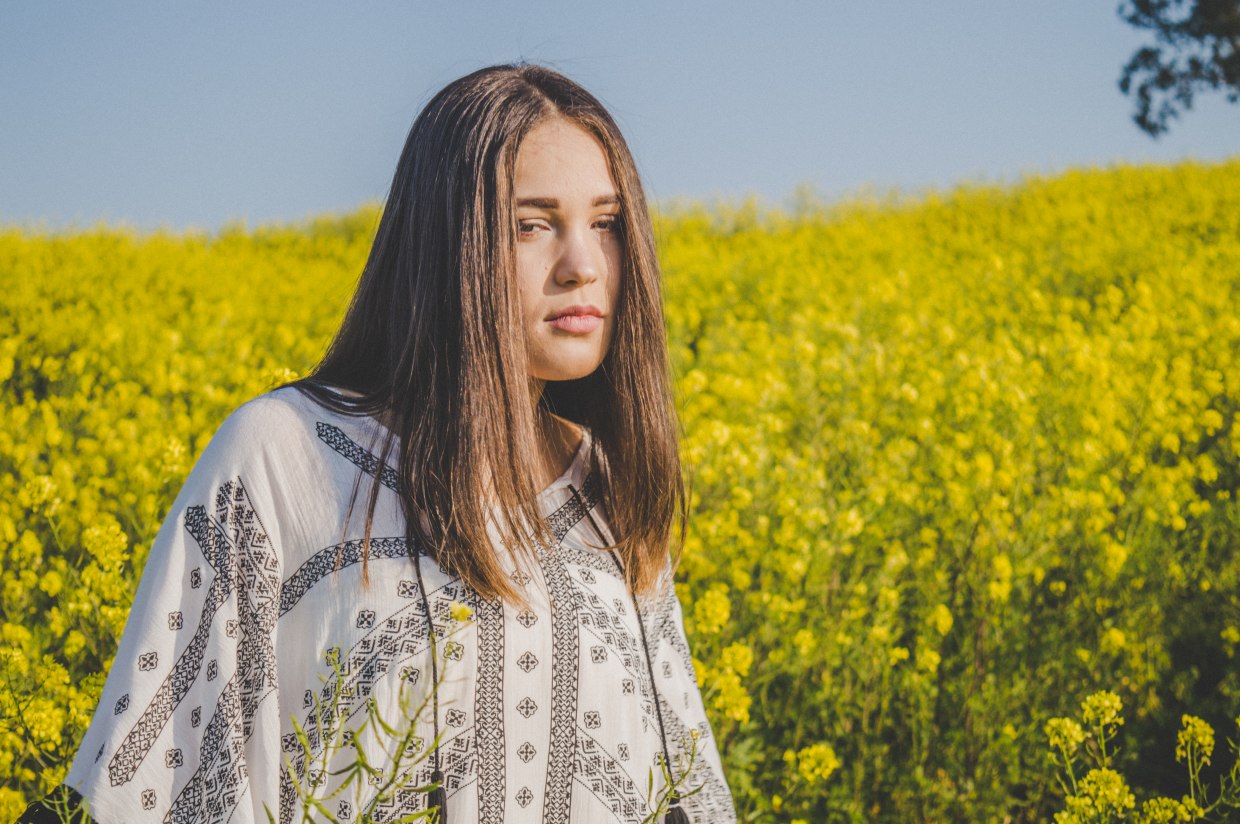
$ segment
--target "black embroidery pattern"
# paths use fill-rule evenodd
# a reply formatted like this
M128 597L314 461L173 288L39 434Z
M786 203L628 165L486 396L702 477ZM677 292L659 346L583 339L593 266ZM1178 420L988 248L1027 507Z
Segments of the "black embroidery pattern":
M567 824L569 815L573 767L577 741L576 704L579 669L579 645L576 603L578 594L562 558L552 551L545 558L543 564L551 605L552 641L551 736L548 749L548 764L543 815L546 824Z
M291 775L288 770L287 766L282 764L280 769L279 790L279 797L280 819L281 824L290 824L293 820L296 806L298 802L298 795Z
M478 775L479 820L502 822L504 817L504 750L502 696L503 610L501 601L485 602L454 588L450 599L469 601L477 614L478 650L474 718L473 726L462 729L455 741L472 741L469 758L465 760L457 747L457 758L444 761L445 781L450 795L465 785L468 776ZM286 585L282 612L290 609L314 583L338 567L361 562L361 541L352 541L340 546L325 548L306 562ZM316 429L322 441L372 477L379 471L381 482L394 491L398 486L398 474L385 464L381 469L377 456L357 443L336 426L321 421L316 423ZM372 557L385 558L417 555L421 551L403 539L371 539ZM398 594L416 603L420 596L413 581L403 580L398 584ZM389 812L418 809L419 796L412 796L404 802L397 802ZM425 627L403 627L402 637L426 637ZM447 615L448 600L439 599L434 604L434 613L441 618ZM445 647L446 656L459 660L463 653L458 644L452 649ZM444 721L465 725L464 716L454 715ZM412 680L416 682L418 671L407 667ZM417 778L422 784L430 779L427 772ZM391 662L385 662L374 668L386 670Z
M596 473L590 472L582 484L579 497L575 496L551 513L546 519L548 527L555 536L557 541L562 541L569 531L585 516L587 511L593 508L601 502L601 486Z
M696 671L686 638L677 630L675 622L669 619L676 604L674 594L667 598L667 611L669 618L662 626L660 640L668 643L672 651L679 659L684 672L696 683Z
M321 753L327 739L339 734L347 738L348 730L341 730L341 725L359 718L379 679L389 672L413 685L419 681L421 663L429 653L429 634L419 597L410 597L408 603L381 621L375 620L365 635L346 651L333 647L328 656L338 664L342 678L330 678L320 691L316 709L312 692L307 702L308 711L300 725L307 733L313 756ZM460 707L445 710L441 757L449 799L467 787L477 778L478 764L474 731L477 725ZM435 622L450 620L450 606L453 601L468 603L480 614L486 609L455 579L427 592ZM425 793L402 792L374 808L378 820L387 820L425 809ZM305 753L299 749L291 756L296 777L288 776L291 794L293 780L305 780L314 786L316 777L307 773ZM425 760L412 771L410 787L424 785L430 781L430 760ZM464 646L456 641L450 641L443 646L443 653L463 658ZM282 796L282 822L294 814L295 795L290 795L286 804ZM335 702L337 714L330 712ZM419 748L424 742L417 738Z
M505 750L503 704L504 607L498 599L479 600L476 609L478 636L478 646L475 703L475 731L478 753L478 815L481 822L502 822L504 818L505 772L504 762Z
M205 820L214 824L228 820L247 787L247 770L243 746L252 734L260 703L277 688L273 634L278 616L280 565L262 524L249 499L241 479L223 483L216 498L218 523L231 529L241 638L237 648L237 671L227 683L207 728L199 753L199 766L163 820L183 824Z
M566 562L575 566L587 568L603 573L618 580L622 580L618 571L610 556L605 552L577 547L569 545L558 547L557 552L564 555ZM621 610L625 609L621 606Z
M216 518L210 519L203 505L188 507L185 516L185 528L198 545L207 563L215 573L205 599L198 625L190 642L109 762L109 780L114 787L130 781L161 731L201 671L213 618L244 578L263 578L273 591L278 585L278 574L271 585L271 575L279 568L267 535L250 503L239 478L222 484L215 495ZM252 565L239 576L237 568L239 558ZM140 662L155 662L154 653L140 655ZM273 656L261 665L274 671ZM268 631L267 648L271 645Z
M641 704L644 716L653 721L655 711L648 683L644 654L634 630L630 630L621 615L614 610L614 603L608 604L592 591L586 590L579 606L579 618L583 634L588 634L602 643L590 647L593 663L602 663L607 660L608 650L615 652L629 677L621 680L622 694L632 694L634 682L641 684ZM597 557L598 552L587 550L571 550L568 554L572 562ZM607 567L602 570L614 579L619 587L627 586L620 578L617 568L607 559Z
M588 735L581 735L579 739L579 746L575 763L576 781L602 802L611 812L617 821L626 822L642 820L644 811L637 802L645 788L640 790L615 757L608 753L601 743Z
M373 453L362 447L344 433L340 428L319 420L316 424L317 435L322 441L365 472L373 477L379 466L379 460ZM399 480L397 472L390 465L384 464L380 473L380 482L394 491L399 490Z
M469 787L476 777L477 762L476 742L473 736L462 733L449 740L444 741L441 750L443 761L444 782L451 810L453 797ZM397 794L394 798L384 803L375 805L374 819L380 821L392 820L424 810L427 798L425 793L408 790ZM423 786L430 783L431 766L426 759L415 770L402 773L402 779L408 779L407 787Z
M570 575L564 556L553 547L539 555L551 605L552 643L551 735L548 748L548 763L542 819L550 824L561 824L568 822L577 744L577 699L579 664L578 614L580 595ZM547 523L558 544L601 498L596 476L592 472L582 485L582 496L574 496L547 518Z
M730 794L719 773L699 759L691 776L685 784L689 789L704 784L702 790L684 799L681 804L692 819L723 822L735 821L735 811ZM691 731L699 735L698 750L711 748L712 736L708 723L703 721L691 727L685 725L681 713L674 709L665 688L657 693L663 715L669 745L675 762L678 752L687 759ZM676 606L675 593L669 584L654 618L657 630L651 654L658 660L663 643L667 643L674 654L681 658L687 674L692 678L694 673L691 654L685 640L677 630L672 614Z
M317 552L308 559L283 583L280 599L280 615L287 614L313 586L336 570L361 563L363 555L363 541L359 539L327 547ZM371 537L370 554L371 559L413 557L418 551L415 547L412 551L405 537Z

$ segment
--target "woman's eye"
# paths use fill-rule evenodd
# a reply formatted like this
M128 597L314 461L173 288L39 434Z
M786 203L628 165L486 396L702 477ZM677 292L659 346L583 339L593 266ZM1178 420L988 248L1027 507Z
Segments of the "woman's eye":
M596 222L596 228L606 231L613 231L619 228L619 217L616 215L610 215L599 218Z
M518 234L522 236L529 236L535 233L540 227L536 222L528 221L518 221Z

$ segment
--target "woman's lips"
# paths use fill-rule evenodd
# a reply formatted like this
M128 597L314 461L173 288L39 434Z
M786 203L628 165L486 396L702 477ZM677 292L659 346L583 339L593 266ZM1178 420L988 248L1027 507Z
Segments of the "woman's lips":
M600 316L593 314L564 314L547 321L550 325L559 330L573 334L585 334L593 331L601 325L603 320Z

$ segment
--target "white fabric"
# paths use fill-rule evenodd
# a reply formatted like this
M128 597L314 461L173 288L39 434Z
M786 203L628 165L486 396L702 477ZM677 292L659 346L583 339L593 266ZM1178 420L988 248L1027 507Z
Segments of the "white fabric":
M103 824L126 822L257 822L302 820L298 789L329 797L345 777L331 773L357 760L358 746L375 765L391 773L391 760L380 757L373 726L324 755L315 708L338 702L340 732L362 725L370 698L387 722L400 722L400 684L416 704L432 682L424 607L390 467L382 468L366 585L359 553L369 486L378 465L375 438L386 432L375 419L331 413L293 389L280 389L241 405L222 425L191 472L156 537L102 698L66 781L87 799L92 817ZM449 822L636 822L645 819L651 779L656 797L665 783L655 764L660 747L657 696L677 777L693 731L700 736L696 766L683 786L704 788L681 803L692 821L722 824L736 817L697 685L674 590L641 603L657 689L653 690L632 601L610 554L600 551L586 509L604 531L596 477L589 475L589 433L568 470L539 496L539 505L561 542L524 569L509 566L530 597L528 610L479 599L424 556L420 560L440 652L439 726ZM433 729L429 707L412 728L410 787L429 783ZM365 780L324 802L337 821L357 820L380 786ZM426 795L401 793L374 808L375 817L384 821L425 807ZM474 608L473 620L459 624L451 614L454 601ZM313 758L307 762L293 723L309 732ZM360 492L346 531L343 520L361 470ZM335 690L329 660L336 659L345 689Z

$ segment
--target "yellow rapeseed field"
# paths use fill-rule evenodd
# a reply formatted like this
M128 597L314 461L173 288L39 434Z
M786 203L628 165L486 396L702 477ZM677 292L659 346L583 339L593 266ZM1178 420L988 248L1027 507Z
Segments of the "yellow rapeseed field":
M1213 803L1208 789L1235 761L1218 740L1240 739L1240 508L1240 158L1219 164L1113 168L910 198L799 206L793 213L743 207L676 207L658 218L671 348L692 488L692 524L679 578L698 673L744 821L1043 821L1180 821ZM231 409L315 362L340 318L368 249L378 210L298 225L202 234L137 234L108 228L62 235L0 229L0 560L4 572L0 630L0 819L8 820L62 778L98 696L149 546L194 459Z

